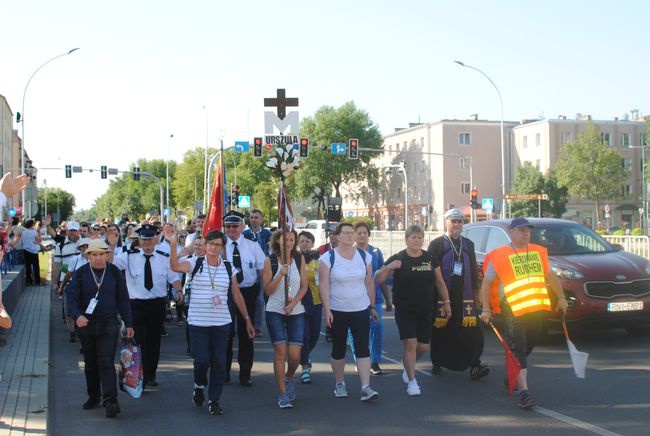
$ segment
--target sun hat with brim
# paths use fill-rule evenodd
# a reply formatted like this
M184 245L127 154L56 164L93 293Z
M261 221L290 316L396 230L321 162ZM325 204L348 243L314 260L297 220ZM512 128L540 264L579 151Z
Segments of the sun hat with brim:
M523 217L519 217L512 219L512 220L509 226L509 229L519 228L524 227L528 227L532 228L536 227L532 224L531 224L529 220Z
M87 254L94 252L101 252L101 253L109 251L109 247L104 240L100 239L93 239L95 240L91 240L86 251Z
M91 241L91 239L89 238L80 238L77 242L76 246L79 247L84 245L88 246Z

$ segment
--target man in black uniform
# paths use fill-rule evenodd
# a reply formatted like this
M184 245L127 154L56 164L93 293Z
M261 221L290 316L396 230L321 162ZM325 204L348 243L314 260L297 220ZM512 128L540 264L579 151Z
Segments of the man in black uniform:
M451 209L444 214L446 231L444 235L432 240L427 250L435 256L441 266L441 272L450 296L452 314L448 321L444 321L438 316L432 330L431 347L432 373L439 374L443 367L457 371L463 371L470 367L470 379L475 380L483 377L489 373L489 367L480 360L484 345L483 333L477 321L477 312L478 292L480 285L473 241L461 236L464 222L464 213L459 209Z

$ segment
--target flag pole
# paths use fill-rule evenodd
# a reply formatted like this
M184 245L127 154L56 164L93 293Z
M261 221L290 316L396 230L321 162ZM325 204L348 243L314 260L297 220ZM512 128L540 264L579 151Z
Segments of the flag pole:
M227 206L225 202L226 197L223 194L224 190L227 189L226 180L226 176L224 164L225 160L223 141L223 136L220 140L220 154L221 158L220 161L220 166L222 182L222 186L221 186L223 198L222 197L223 205L223 211L227 211ZM223 224L223 220L221 226L220 231L224 232Z
M281 176L280 196L279 215L281 223L282 235L283 253L282 260L283 264L287 263L290 267L290 260L291 258L287 252L287 218L286 213L287 203L285 187L285 178ZM289 280L290 268L285 277L284 284L285 306L289 305Z

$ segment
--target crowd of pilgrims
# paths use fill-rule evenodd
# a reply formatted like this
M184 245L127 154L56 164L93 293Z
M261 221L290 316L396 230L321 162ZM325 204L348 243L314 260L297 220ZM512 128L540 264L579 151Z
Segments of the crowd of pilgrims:
M446 232L423 249L424 230L415 224L405 229L405 248L385 260L380 249L369 244L371 227L364 222L338 224L326 244L314 248L315 236L308 232L270 230L262 226L263 214L253 209L246 227L244 215L232 210L223 217L223 231L213 230L203 234L205 216L194 217L185 229L161 222L89 224L70 221L53 230L48 219L42 226L55 240L51 280L52 290L60 296L70 342L79 341L83 355L88 398L82 408L88 410L103 404L108 418L120 414L114 358L120 336L134 339L141 347L144 386L158 386L157 374L162 337L166 336L165 321L174 321L185 327L187 352L193 360L194 382L191 392L193 404L201 408L206 401L210 415L224 414L220 400L224 385L236 376L241 387L253 386L254 338L267 335L274 348L273 369L278 388L277 405L281 408L293 408L298 384L311 384L311 354L322 335L331 345L330 362L334 378L333 391L335 397L349 396L344 370L348 346L354 358L361 387L359 395L360 401L375 401L381 395L371 387L371 375L382 375L383 311L393 312L403 346L403 380L407 396L422 395L415 373L416 360L429 350L433 375L446 370L467 371L473 381L488 375L489 367L480 360L483 349L483 334L478 322L480 275L471 241L461 236L464 215L454 208L445 215ZM38 237L29 239L22 248L34 251L45 249ZM38 284L38 259L28 256ZM28 283L33 275L27 267ZM237 366L231 367L236 353Z

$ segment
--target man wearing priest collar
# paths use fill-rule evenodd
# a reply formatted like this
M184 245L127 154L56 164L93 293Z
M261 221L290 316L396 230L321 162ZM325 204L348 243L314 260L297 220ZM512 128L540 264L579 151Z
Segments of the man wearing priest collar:
M236 277L247 307L248 315L252 320L255 316L256 302L260 293L260 278L264 265L265 257L264 253L257 242L245 238L242 234L244 227L244 215L236 211L231 210L223 218L225 233L227 237L226 252L226 258L230 261L237 272ZM251 374L254 357L254 342L248 335L246 328L246 319L233 307L231 310L238 339L239 383L246 388L252 385ZM228 341L227 360L227 369L226 380L230 381L230 370L232 366L234 331Z
M437 258L441 266L441 273L448 289L451 302L452 316L447 320L437 315L432 331L431 346L432 373L439 374L445 368L456 371L463 371L469 368L471 380L477 380L489 374L489 367L480 360L484 345L483 333L477 322L477 305L479 301L478 294L480 287L477 265L473 241L462 236L465 214L461 209L452 208L444 214L446 231L444 235L433 240L427 250Z
M139 238L139 248L118 253L114 258L113 263L120 269L126 271L126 281L129 294L136 342L140 344L142 348L143 375L145 385L157 386L156 375L160 354L161 333L165 317L166 299L168 282L174 288L177 301L182 301L183 296L181 291L180 274L173 272L170 267L169 254L155 248L157 241L158 228L150 224L143 224L137 231ZM109 235L109 243L112 249L117 241L113 235Z

